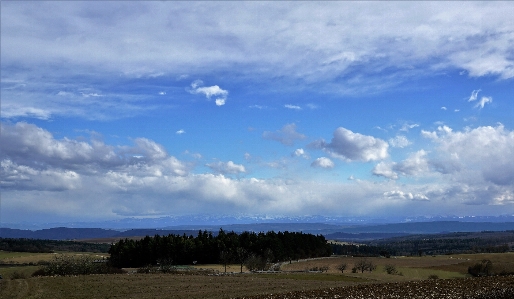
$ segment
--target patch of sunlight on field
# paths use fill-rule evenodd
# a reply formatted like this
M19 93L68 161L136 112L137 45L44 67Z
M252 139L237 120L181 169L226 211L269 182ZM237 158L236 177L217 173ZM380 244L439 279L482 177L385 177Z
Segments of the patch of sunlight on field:
M397 269L398 272L403 274L403 276L411 279L418 280L428 279L432 275L436 275L440 279L446 279L463 278L467 276L461 273L439 270L422 268L418 268L402 267Z

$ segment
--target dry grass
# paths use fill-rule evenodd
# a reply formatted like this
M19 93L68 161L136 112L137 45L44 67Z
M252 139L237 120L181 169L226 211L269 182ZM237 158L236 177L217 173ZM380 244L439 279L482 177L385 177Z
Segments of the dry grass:
M274 274L240 274L212 276L203 275L149 274L98 275L67 277L36 277L15 280L3 279L0 283L0 298L166 298L228 298L254 296L261 298L269 298L268 294L299 294L298 291L303 291L307 294L320 294L331 288L336 288L373 283L380 283L377 288L382 287L385 283L427 280L429 275L436 275L440 278L448 278L463 277L469 264L486 259L498 264L503 263L510 264L514 263L514 254L507 254L438 256L385 258L367 258L379 267L371 273L352 273L347 269L343 275L335 268L338 264L346 262L349 270L359 258L337 257L288 263L283 265L282 269L287 271L304 270L309 268L329 266L328 273L307 273L289 272ZM385 264L394 264L404 276L387 274L383 269ZM221 274L224 270L222 265L199 265L195 268L216 270ZM227 272L239 272L240 265L228 265ZM457 279L451 282L459 286L463 280ZM314 298L293 295L286 298ZM12 267L17 271L20 271L26 267ZM8 268L0 268L5 273ZM442 283L447 280L436 280ZM334 297L318 297L322 298L336 298Z
M247 274L223 276L184 275L148 274L127 274L123 275L98 275L67 277L40 277L18 280L5 280L0 283L0 298L52 298L56 299L65 298L229 298L253 295L260 295L272 293L281 293L301 290L308 291L319 289L352 285L356 283L352 281L334 281L302 280Z

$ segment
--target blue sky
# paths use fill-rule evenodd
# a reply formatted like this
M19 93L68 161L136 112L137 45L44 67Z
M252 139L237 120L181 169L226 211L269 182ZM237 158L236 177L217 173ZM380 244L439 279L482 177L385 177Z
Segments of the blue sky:
M184 2L89 2L1 1L1 221L6 223L110 220L119 218L201 214L293 216L316 215L363 217L459 215L501 215L514 213L514 4L510 2Z

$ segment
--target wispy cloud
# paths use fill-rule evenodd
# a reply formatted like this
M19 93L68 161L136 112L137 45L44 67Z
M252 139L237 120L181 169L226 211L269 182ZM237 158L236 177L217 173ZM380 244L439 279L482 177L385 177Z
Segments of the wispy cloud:
M468 100L468 102L474 101L477 100L478 96L478 93L482 90L480 89L476 90L473 90Z
M281 130L273 132L266 131L262 133L262 138L266 139L271 140L277 141L285 145L291 146L298 140L302 140L306 138L306 136L297 132L296 131L296 124L292 123L293 124L288 124L284 126Z
M296 105L287 104L283 106L286 107L284 108L295 110L302 110L302 108L301 107Z
M475 108L483 109L485 105L485 104L490 103L492 103L492 97L485 97L485 96L481 98L479 102L475 105Z

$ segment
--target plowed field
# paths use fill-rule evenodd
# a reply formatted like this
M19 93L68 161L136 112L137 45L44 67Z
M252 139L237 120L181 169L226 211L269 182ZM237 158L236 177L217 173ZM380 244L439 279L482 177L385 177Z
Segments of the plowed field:
M289 299L293 298L298 299L329 299L333 298L344 299L425 299L429 298L446 299L510 299L514 298L514 276L508 277L497 277L475 278L444 280L429 280L400 283L388 283L380 284L362 285L339 288L332 288L321 290L291 292L283 294L274 294L246 297L242 297L239 299Z

